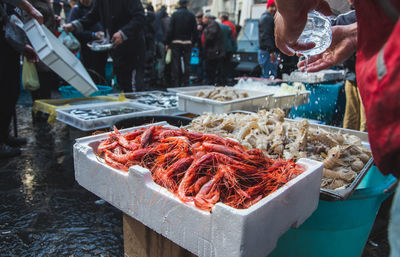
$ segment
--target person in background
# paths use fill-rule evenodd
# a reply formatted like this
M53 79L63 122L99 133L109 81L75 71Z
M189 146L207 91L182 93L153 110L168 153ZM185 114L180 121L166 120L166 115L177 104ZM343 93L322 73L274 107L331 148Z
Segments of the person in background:
M356 69L357 85L364 104L367 122L369 140L375 163L383 175L392 174L398 178L400 177L400 73L398 72L400 67L400 1L377 1L354 1L357 19L357 23L332 27L332 43L324 53L311 57L307 66L307 72L314 72L334 66L346 60L357 51ZM315 42L302 43L297 41L307 22L307 13L313 9L329 16L332 12L328 3L323 0L277 0L278 13L275 18L275 26L276 44L286 55L294 55L295 51L311 49L315 46ZM388 237L391 248L390 257L400 257L400 188L398 187L393 199ZM306 63L302 61L298 65L301 70L305 70Z
M206 59L204 49L202 43L202 39L204 27L203 20L202 22L203 17L203 13L201 11L196 14L197 28L198 33L196 37L195 46L199 51L199 62L196 73L197 73L197 81L195 82L202 83L205 79L205 75Z
M51 93L52 89L56 89L58 87L59 79L58 75L56 74L42 62L38 62L36 65L36 69L38 74L40 87L39 89L31 92L32 101L40 99L51 99ZM32 5L43 14L44 24L53 34L57 34L57 22L52 8L49 0L28 0Z
M144 77L144 88L136 88L137 91L143 91L147 90L155 83L154 78L155 80L155 56L156 52L155 43L155 32L154 28L155 16L154 9L152 5L148 5L146 8L145 25L144 29L146 48L145 56Z
M203 32L204 36L204 48L206 59L206 75L209 83L212 85L216 83L221 85L222 81L221 77L222 75L222 69L223 61L226 55L226 53L223 36L222 30L218 24L214 19L216 18L209 13L206 13L203 17L203 23L205 27ZM218 82L216 79L218 75Z
M166 36L169 24L169 17L166 10L167 10L165 6L162 6L159 11L155 15L155 20L153 24L153 28L155 32L154 41L155 39L156 59L156 64L157 68L156 75L157 84L163 86L165 85L164 77L165 65L165 57L166 53L165 50ZM168 22L168 24L165 24L164 20Z
M81 45L81 60L83 64L90 74L96 84L104 83L105 77L105 68L107 61L108 56L108 52L99 52L91 51L87 45L91 41L102 39L104 34L104 30L99 21L92 26L80 32L75 31L74 34L79 41ZM67 21L69 23L73 22L82 18L88 14L93 6L93 0L80 0L75 7L71 9L71 11Z
M343 128L349 129L358 130L365 132L367 131L365 112L359 90L357 85L355 68L356 64L356 56L354 53L350 58L343 63L344 67L346 70L345 85L346 103L344 116L343 123ZM342 14L331 20L331 26L346 25L351 24L356 22L356 15L354 10L347 13Z
M233 53L237 51L237 43L230 26L222 24L218 24L220 25L223 36L224 43L226 54L224 58L223 59L221 72L220 77L220 82L222 86L224 86L228 83L232 83L233 79L233 74L232 59Z
M92 27L99 21L115 46L111 51L111 55L113 59L113 65L117 78L119 89L128 92L133 92L132 81L133 71L144 65L145 44L143 31L145 20L144 10L140 0L121 0L119 1L106 0L102 1L95 1L93 6L87 15L63 26L66 31L74 31L81 32Z
M197 32L197 25L195 17L187 8L188 0L179 0L179 7L172 15L167 36L167 48L170 48L172 53L171 68L171 86L173 87L189 85L190 64L192 45L194 43Z
M271 77L276 78L277 76L278 60L277 56L278 50L275 45L274 30L274 16L276 12L276 8L274 0L268 0L266 7L268 9L261 15L259 25L259 46L258 61L261 67L262 73L262 78L269 78Z
M220 16L221 23L230 27L232 31L233 36L236 41L237 38L236 28L235 26L230 20L229 22L229 18L227 14L224 14Z
M69 0L69 5L72 11L72 7L73 8L77 5L78 1L76 0Z
M14 137L9 134L10 125L19 94L20 86L20 53L11 45L6 41L4 27L6 22L0 14L0 73L2 93L0 97L0 158L7 158L17 156L21 154L20 146L26 144L27 139ZM41 24L43 24L43 15L26 0L0 0L0 13L4 11L7 15L16 14L16 13L12 11L13 7L18 7L29 15L37 20ZM38 62L39 59L36 53L31 46L25 45L22 54L31 62Z

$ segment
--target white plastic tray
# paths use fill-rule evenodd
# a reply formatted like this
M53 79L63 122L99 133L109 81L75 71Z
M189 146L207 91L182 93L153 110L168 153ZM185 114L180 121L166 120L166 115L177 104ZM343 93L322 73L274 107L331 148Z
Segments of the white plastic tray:
M128 172L119 171L110 167L95 155L91 146L97 142L107 137L107 134L93 136L77 139L74 148L74 157L75 177L79 184L130 216L184 248L201 257L234 257L241 256L264 257L273 250L279 237L290 228L298 227L311 215L318 205L320 183L322 176L322 163L302 158L298 163L306 166L306 171L285 185L274 193L268 196L249 208L241 210L233 208L218 202L213 208L211 213L200 210L191 205L184 204L173 194L153 182L150 172L146 169L138 166L131 166ZM130 131L135 128L129 128L121 131Z
M168 92L181 93L196 91L203 90L210 90L215 89L215 86L207 85L202 85L198 86L194 86L184 87L179 87L167 88L167 90Z
M71 85L84 95L87 96L98 90L95 84L80 61L44 26L39 24L34 18L24 24L24 29L33 47L39 56L40 60Z
M309 91L305 91L307 92L302 92L297 94L279 95L273 95L271 100L270 98L269 101L267 105L267 109L276 108L289 109L293 107L303 105L308 103L309 101L309 96L311 92Z
M205 112L209 112L218 114L236 110L255 111L266 106L267 102L272 98L272 92L260 92L248 90L239 89L235 89L235 91L240 92L244 92L248 93L249 97L230 101L222 102L199 97L195 96L199 91L193 91L185 93L178 93L179 101L179 110L196 114L202 114ZM211 90L203 90L207 92Z
M128 93L124 93L125 96L129 101L138 103L142 104L144 104L137 101L137 100L129 96L136 96L152 94L159 94L161 93L169 95L176 95L176 93L156 90L152 91L134 92ZM161 108L162 110L161 114L166 115L175 115L179 113L181 113L178 108L178 106L173 108L164 108L157 106L154 107ZM114 96L116 97L120 95L120 93L114 93L116 94L111 94L108 96Z
M282 79L292 82L297 82L314 83L318 83L330 81L343 80L345 77L345 72L342 70L323 70L319 72L317 72L309 73L297 71L292 72L289 76L286 76Z
M115 103L96 104L92 104L76 106L64 108L56 109L57 115L57 120L79 129L83 131L88 131L100 129L104 128L108 128L117 121L134 117L146 115L158 114L162 114L162 110L163 109L137 103L129 102L113 102ZM70 110L77 109L94 109L115 108L119 108L122 107L131 107L142 111L105 117L89 120L85 120L78 117L69 113Z

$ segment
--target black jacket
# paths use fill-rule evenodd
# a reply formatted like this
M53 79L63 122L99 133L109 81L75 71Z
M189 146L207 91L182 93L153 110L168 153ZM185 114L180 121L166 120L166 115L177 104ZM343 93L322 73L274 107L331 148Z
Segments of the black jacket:
M86 45L89 42L95 39L93 32L104 31L103 28L99 22L97 22L97 23L88 29L85 30L81 32L78 32L74 33L75 35L81 43L82 45ZM67 22L69 23L75 20L77 20L87 15L91 9L92 6L88 7L87 7L83 5L78 1L77 5L73 8L71 10L68 17Z
M205 54L207 58L207 59L212 60L225 57L226 51L224 43L223 34L222 30L216 21L213 20L209 22L209 23L205 28L203 34L204 32L205 46Z
M115 66L119 67L128 64L133 64L138 61L136 57L144 53L145 51L144 35L143 30L145 23L145 19L144 10L140 0L95 0L92 8L87 15L80 19L79 20L84 29L88 29L94 25L95 25L99 20L105 30L108 30L111 39L112 35L120 30L127 36L127 39L120 45L111 51Z
M273 52L277 52L278 50L275 45L274 28L274 20L273 16L270 15L268 11L266 11L261 15L259 23L259 48L266 51L270 53Z
M179 7L172 15L170 22L169 29L167 35L167 45L171 44L172 40L190 40L194 43L197 31L197 23L194 14L188 11L186 7Z

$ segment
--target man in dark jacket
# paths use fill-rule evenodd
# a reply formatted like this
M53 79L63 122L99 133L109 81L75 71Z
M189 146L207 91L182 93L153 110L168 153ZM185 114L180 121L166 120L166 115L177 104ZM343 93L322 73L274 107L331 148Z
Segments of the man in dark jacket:
M82 18L64 26L65 31L72 31L76 30L79 32L89 28L100 21L107 34L109 34L114 45L111 55L113 59L113 64L114 70L117 76L118 84L120 89L126 92L132 92L132 73L134 69L138 69L140 65L144 64L145 45L143 29L145 21L143 6L139 0L105 0L101 1L95 1L93 7L87 15Z
M197 31L197 25L196 20L194 14L187 10L188 0L179 0L180 7L173 14L171 18L170 24L167 36L167 46L171 49L172 53L171 68L171 81L172 86L180 86L189 84L189 80L190 62L192 45L195 40L195 38ZM183 69L181 72L181 57L183 60Z
M206 59L206 74L209 84L219 83L223 83L221 82L223 60L226 55L226 51L224 43L223 34L221 28L210 13L208 13L203 16L203 23L205 27L204 32L204 44ZM217 73L219 76L218 82L216 79Z
M277 54L278 50L275 45L274 30L274 16L276 12L276 8L274 0L268 0L267 5L267 9L262 15L260 19L259 26L259 48L258 60L261 67L262 73L262 78L270 78L272 75L275 79L277 76Z
M223 36L224 44L226 52L226 54L223 60L222 70L221 74L220 79L224 87L227 81L232 82L233 78L233 74L232 59L233 53L237 51L237 43L232 30L230 26L228 25L223 24L219 24L221 28Z
M97 85L101 82L104 83L103 81L105 77L105 67L107 60L108 56L108 52L95 52L90 50L87 45L90 41L101 39L101 33L105 32L99 21L91 27L81 32L76 32L74 33L77 38L81 44L81 60L84 65L89 71L93 71L97 73L97 75L92 77ZM71 9L67 22L70 23L83 17L87 15L93 5L93 0L80 0L75 7ZM100 75L100 78L97 76Z

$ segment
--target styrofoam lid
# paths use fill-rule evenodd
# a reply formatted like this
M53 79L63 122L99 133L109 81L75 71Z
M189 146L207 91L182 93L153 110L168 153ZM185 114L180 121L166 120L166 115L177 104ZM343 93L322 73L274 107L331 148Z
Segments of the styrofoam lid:
M82 64L69 50L69 49L64 46L61 41L56 38L51 31L47 29L44 25L40 25L36 20L32 19L24 24L24 29L33 47L37 53L41 61L71 85L84 95L88 96L98 90L95 84Z

